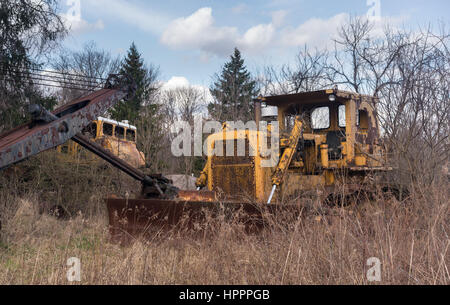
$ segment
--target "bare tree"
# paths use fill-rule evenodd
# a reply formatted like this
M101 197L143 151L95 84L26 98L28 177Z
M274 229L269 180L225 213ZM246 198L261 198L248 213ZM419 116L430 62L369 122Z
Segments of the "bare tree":
M165 129L170 130L176 121L183 121L188 122L192 129L191 131L193 134L194 116L201 113L206 103L204 99L206 92L192 86L188 86L186 87L180 87L165 91L161 94L161 98L163 117L165 118L164 123ZM171 161L172 167L168 170L174 173L182 173L188 175L194 172L195 163L198 157L190 156L186 156L178 158L173 157L170 151L167 151L166 158L170 154L172 162ZM171 147L171 142L175 135L171 133L167 138L167 147Z
M366 80L364 71L366 67L366 63L360 55L370 48L370 34L373 27L369 21L361 17L357 17L352 19L341 27L338 34L338 38L334 40L334 46L333 59L326 67L329 80L336 85L342 84L346 85L356 92L361 93L361 86L363 86Z
M297 54L294 65L284 64L278 69L272 66L264 67L263 72L258 81L261 95L288 94L308 91L317 90L326 86L326 77L325 69L328 56L328 52L316 50L312 51L305 45Z
M434 34L430 28L418 33L404 34L392 37L393 41L400 40L403 46L393 61L392 65L386 72L388 82L377 92L380 98L379 108L380 112L380 119L390 145L400 166L405 174L415 181L420 178L421 182L433 183L441 171L441 167L448 161L450 98L449 94L450 76L450 58L448 50L449 33L442 29L440 34Z
M384 134L393 156L393 163L408 181L420 179L428 183L433 182L440 166L448 160L448 153L445 147L448 143L449 123L449 62L448 43L449 33L442 27L439 34L434 33L431 28L417 32L385 27L383 35L374 35L373 24L364 18L358 17L351 19L340 28L338 40L336 39L332 58L326 66L327 77L333 85L343 85L353 91L379 97L379 103L376 105Z
M163 124L165 117L159 106L153 104L143 105L139 118L136 123L138 132L138 148L143 151L146 159L146 165L149 169L150 172L161 172L167 165L166 163L167 159L166 157L167 151L170 151L170 145L167 149L168 140L167 142L168 131ZM156 96L159 93L155 92Z
M163 99L166 105L165 109L172 119L180 119L192 123L194 115L200 111L202 107L202 101L203 93L198 89L192 86L188 86L186 87L181 87L169 90L163 93Z
M58 80L61 86L68 86L60 92L62 100L66 102L85 94L94 88L98 88L102 85L109 74L117 73L120 68L121 60L119 56L114 57L108 52L97 47L94 41L85 44L81 51L77 51L63 50L53 64L52 68L59 72L63 73Z

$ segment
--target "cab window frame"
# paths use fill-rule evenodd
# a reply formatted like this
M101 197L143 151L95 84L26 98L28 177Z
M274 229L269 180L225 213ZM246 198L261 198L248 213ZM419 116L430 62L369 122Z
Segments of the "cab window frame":
M114 130L114 125L110 123L106 122L103 122L102 127L102 134L106 136L113 136ZM111 127L110 132L109 131L109 127ZM104 128L107 127L108 127L108 129Z
M346 105L344 104L342 104L337 107L337 114L338 118L337 123L339 128L346 128ZM341 110L339 109L344 109L343 114L343 125L341 125Z
M323 105L325 106L320 106L316 107L311 110L310 121L311 129L314 131L328 130L331 126L331 111L329 106ZM317 126L320 128L316 128L315 123L322 118L319 118L315 119L314 116L315 111L319 110L317 109L325 109L327 110L327 114L326 121L327 126L325 127Z
M369 112L365 109L358 109L357 114L357 120L358 124L357 125L361 132L367 132L369 128Z
M97 139L98 129L99 124L95 121L91 123L82 130L82 133L93 139Z
M117 125L116 124L114 131L114 136L117 138L121 140L124 140L125 138L125 127L124 127ZM117 130L120 130L121 131L121 135L119 138Z
M129 128L127 128L125 134L125 138L127 141L136 142L136 130ZM129 134L133 134L133 138L129 137Z

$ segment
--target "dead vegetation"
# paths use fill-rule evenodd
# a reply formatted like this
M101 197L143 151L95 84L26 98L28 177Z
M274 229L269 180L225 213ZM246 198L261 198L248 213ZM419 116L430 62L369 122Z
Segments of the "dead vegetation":
M81 261L81 284L369 284L366 277L368 257L378 257L381 262L381 284L449 284L450 208L448 202L448 181L444 180L438 185L424 187L416 186L407 199L400 201L377 193L371 201L361 202L358 206L334 207L331 213L311 213L288 224L283 221L283 215L270 220L270 226L260 234L244 234L242 226L232 222L223 222L221 218L208 220L205 231L200 234L182 234L171 232L157 234L149 241L137 240L127 247L111 243L103 198L109 194L108 183L93 182L86 184L85 177L74 176L71 184L82 183L83 204L78 206L80 212L71 212L70 220L60 220L39 209L44 194L31 188L19 191L20 187L3 187L18 177L13 175L7 179L3 175L0 202L3 227L1 232L0 255L0 284L69 284L65 275L69 268L66 264L68 257L78 257Z

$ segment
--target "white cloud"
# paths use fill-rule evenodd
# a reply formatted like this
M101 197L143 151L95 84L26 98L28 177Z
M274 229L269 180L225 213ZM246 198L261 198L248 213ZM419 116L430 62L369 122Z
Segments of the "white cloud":
M242 38L238 39L236 45L244 50L249 51L259 51L263 48L270 44L274 36L275 31L275 27L271 24L260 24L251 28L244 34Z
M278 27L282 25L286 16L288 12L284 10L280 10L272 12L272 24L276 27Z
M198 49L215 54L222 55L228 54L233 48L238 37L238 32L236 27L215 27L212 15L212 9L208 7L204 8L201 8L191 15L185 18L179 18L170 23L170 24L162 35L161 40L162 43L170 47L177 49Z
M281 10L272 12L272 19L270 23L254 25L241 34L237 27L217 26L213 17L211 8L205 7L198 10L189 16L176 19L170 23L161 36L161 43L174 49L200 50L203 59L208 59L208 55L227 56L231 53L234 47L238 47L242 51L259 55L278 49L299 47L306 44L320 49L330 47L337 35L339 27L349 19L349 14L341 13L325 19L321 18L312 18L297 26L283 26L287 11ZM384 17L374 25L374 35L380 34L387 23L394 24L404 20L403 18Z
M402 25L403 23L409 19L409 16L403 15L399 15L401 16L383 16L376 20L377 21L372 21L373 28L372 31L372 35L375 37L379 37L383 36L384 32L384 31L388 26L392 28L393 29L395 29Z
M67 28L74 34L78 34L89 31L96 30L102 30L104 29L104 25L103 21L99 19L94 23L90 23L87 21L81 18L81 16L75 16L68 14L61 14L62 20Z
M163 84L162 89L164 91L178 88L182 87L186 87L190 85L189 80L188 82L187 78L180 76L173 76L173 77Z
M256 25L248 29L241 35L236 27L219 26L215 25L215 21L212 14L212 8L205 7L198 10L188 17L179 18L171 22L161 36L161 42L170 47L176 49L186 49L199 50L204 53L225 56L229 55L234 47L238 47L243 51L255 54L261 54L270 49L288 46L294 47L302 45L306 43L316 46L320 46L330 41L330 37L335 33L338 26L349 16L346 14L339 14L328 19L313 18L295 28L291 27L281 27L288 12L281 10L272 12L272 19L270 23Z
M206 7L198 10L188 17L183 18L179 18L173 21L164 32L161 38L162 43L174 49L199 49L204 52L221 56L226 56L236 47L248 52L260 52L262 48L266 47L273 39L275 28L273 24L260 24L250 28L241 36L236 27L219 27L215 25L215 21L212 15L212 8ZM206 55L202 55L204 59Z
M102 12L102 14L107 14L122 21L135 26L142 30L156 34L160 34L171 20L164 14L153 9L149 9L145 7L137 5L125 0L96 0L94 1L87 1L83 2L83 5L87 6L87 9L94 11Z
M55 73L53 72L59 72L51 68L46 68L46 70L41 72L39 72L39 76L41 79L39 83L40 83L40 85L36 85L42 90L42 92L48 96L53 96L57 95L60 90L60 88L61 84L57 81L55 79Z
M340 26L342 24L349 18L349 15L345 13L340 13L328 19L314 18L308 20L295 28L289 27L285 28L281 31L280 40L281 44L287 46L300 46L306 44L320 48L328 46L332 42L331 38L335 37Z
M282 29L280 36L280 41L282 45L289 46L301 46L305 44L319 48L325 48L333 46L333 38L337 38L340 27L348 21L350 17L348 13L340 13L328 19L312 18L295 28L289 27ZM403 16L395 16L397 17L385 16L387 17L382 17L377 21L370 21L372 24L372 28L371 35L374 37L379 37L383 35L385 27L389 25L394 28L406 20L409 17ZM365 15L360 17L365 18Z
M202 94L202 100L205 105L213 101L213 98L208 88L202 85L191 84L187 78L182 76L173 76L166 82L160 87L163 92L179 88L191 87L197 90Z

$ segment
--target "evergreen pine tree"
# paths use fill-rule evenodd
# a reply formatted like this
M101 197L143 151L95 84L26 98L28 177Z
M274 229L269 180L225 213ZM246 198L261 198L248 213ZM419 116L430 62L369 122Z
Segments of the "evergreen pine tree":
M241 53L236 47L234 53L231 57L231 60L224 65L220 76L216 76L216 80L210 90L212 95L215 99L215 102L208 105L208 110L213 118L220 121L234 121L241 120L245 122L252 119L252 100L257 94L256 82L252 80L250 73L247 70L244 64L244 59L241 58Z
M153 80L152 77L154 72L149 71L146 67L143 60L134 43L132 43L127 55L123 62L120 70L120 74L127 75L132 83L133 81L136 86L136 91L133 97L129 100L118 103L110 112L112 118L119 121L122 120L127 120L134 125L138 120L140 115L141 109L154 89L152 85Z

